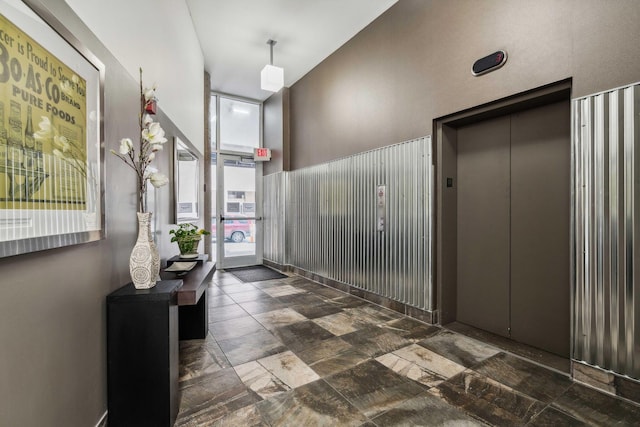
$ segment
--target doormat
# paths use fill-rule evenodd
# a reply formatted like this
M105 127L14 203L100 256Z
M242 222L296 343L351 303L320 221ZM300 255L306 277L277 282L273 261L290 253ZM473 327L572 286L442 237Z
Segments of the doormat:
M254 282L261 281L284 278L289 277L284 274L262 265L256 265L258 266L241 267L237 268L225 269L225 271L229 272L243 282Z

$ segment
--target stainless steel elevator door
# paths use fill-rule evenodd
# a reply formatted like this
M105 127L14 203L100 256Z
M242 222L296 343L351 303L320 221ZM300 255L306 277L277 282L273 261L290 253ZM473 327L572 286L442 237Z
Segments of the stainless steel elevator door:
M488 331L567 357L570 343L569 325L570 313L569 255L570 163L570 108L568 100L460 127L457 133L458 201L457 242L458 246L457 269L457 320Z

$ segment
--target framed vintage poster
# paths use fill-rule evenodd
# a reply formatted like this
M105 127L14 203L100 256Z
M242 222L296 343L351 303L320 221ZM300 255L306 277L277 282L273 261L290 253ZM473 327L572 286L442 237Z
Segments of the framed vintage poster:
M105 67L73 37L39 1L0 0L0 257L8 256L97 240L104 237L104 210L102 192L103 175L101 145L102 84Z

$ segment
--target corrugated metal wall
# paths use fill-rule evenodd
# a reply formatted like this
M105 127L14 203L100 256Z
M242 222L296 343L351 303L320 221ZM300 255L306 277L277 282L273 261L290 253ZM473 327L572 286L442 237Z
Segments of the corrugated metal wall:
M286 176L284 172L280 172L263 177L264 192L263 193L263 215L264 219L263 224L264 247L263 252L263 258L281 265L286 264L285 215L285 180Z
M324 164L265 178L265 258L281 264L289 264L334 280L425 310L432 310L432 202L433 174L430 136L383 148ZM386 185L385 231L377 231L377 187ZM284 211L278 211L282 198L281 191L286 193ZM280 239L282 230L286 231L286 243Z
M575 285L574 290L574 346L573 357L578 360L636 378L640 378L640 312L636 270L638 263L638 226L640 178L640 151L635 146L639 141L640 88L635 85L573 100L574 236Z

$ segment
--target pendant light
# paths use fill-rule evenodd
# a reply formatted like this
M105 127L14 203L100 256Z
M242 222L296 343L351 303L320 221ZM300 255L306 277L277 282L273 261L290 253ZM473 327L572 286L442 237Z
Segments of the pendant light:
M273 46L278 42L274 40L270 39L266 43L270 45L270 64L265 65L261 72L261 88L266 91L277 92L284 86L284 69L273 65Z

